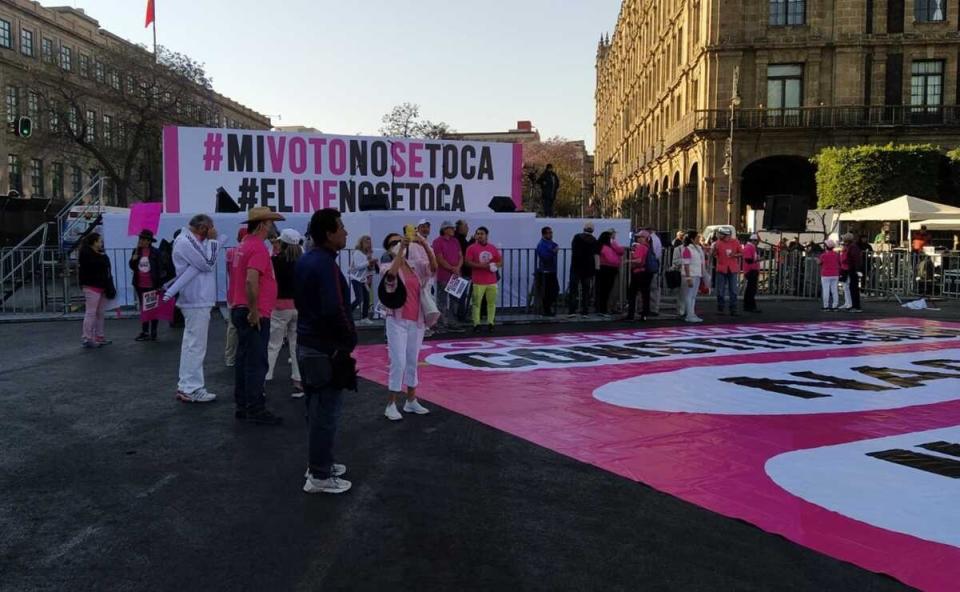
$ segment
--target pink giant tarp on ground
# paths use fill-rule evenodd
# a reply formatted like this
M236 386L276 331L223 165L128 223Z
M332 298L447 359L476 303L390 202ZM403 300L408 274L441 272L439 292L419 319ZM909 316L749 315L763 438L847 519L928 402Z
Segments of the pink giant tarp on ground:
M960 579L960 513L955 509L960 489L960 323L892 319L881 321L718 326L428 342L422 353L419 393L422 398L568 456L649 485L720 514L741 519L819 551L928 590L953 590ZM361 347L357 354L363 377L386 384L388 363L385 345Z

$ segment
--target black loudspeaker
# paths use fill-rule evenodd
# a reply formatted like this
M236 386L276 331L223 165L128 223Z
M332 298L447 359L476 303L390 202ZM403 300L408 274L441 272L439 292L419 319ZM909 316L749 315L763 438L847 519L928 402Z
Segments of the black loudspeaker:
M516 211L516 206L512 198L508 196L494 196L489 202L488 207L493 211L499 213L511 213Z
M218 187L216 194L217 198L215 212L220 213L237 213L241 211L240 207L236 202L223 187Z
M360 195L358 205L359 211L381 211L390 209L388 199L386 195L369 194L369 195Z
M787 231L802 231L806 230L807 210L808 197L801 195L770 195L765 198L763 225L764 230Z

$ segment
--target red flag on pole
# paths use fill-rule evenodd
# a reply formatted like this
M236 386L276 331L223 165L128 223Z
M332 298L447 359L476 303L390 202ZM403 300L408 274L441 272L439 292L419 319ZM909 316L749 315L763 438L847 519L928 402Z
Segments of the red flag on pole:
M148 0L147 3L146 18L145 27L149 27L151 23L154 23L155 19L155 11L154 0Z

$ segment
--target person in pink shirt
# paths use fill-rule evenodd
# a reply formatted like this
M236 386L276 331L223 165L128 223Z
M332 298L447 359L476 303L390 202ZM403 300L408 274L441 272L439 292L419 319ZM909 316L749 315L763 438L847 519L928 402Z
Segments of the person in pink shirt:
M451 327L456 321L456 312L459 302L444 290L451 278L460 277L463 265L463 253L460 247L460 243L455 236L455 225L448 221L443 221L440 228L440 235L433 242L432 246L437 262L437 287L436 294L437 304L441 313L438 330Z
M751 234L747 243L743 248L743 269L746 281L746 286L744 295L743 306L744 311L756 313L762 312L757 308L756 299L760 269L760 253L758 247L760 237L756 234Z
M650 232L643 230L637 234L637 240L631 255L631 278L628 293L628 309L627 320L633 320L635 316L636 302L638 291L642 300L642 306L640 320L645 322L651 311L651 283L654 273L653 269L647 269L648 254L651 255Z
M234 367L238 342L238 336L237 331L232 322L231 317L228 311L226 318L227 328L225 342L225 365L228 367ZM225 250L225 255L227 274L227 311L231 310L234 305L231 301L229 286L229 271L232 266L232 262L238 247L232 247ZM239 246L247 234L247 228L239 228L237 236L237 242Z
M397 398L405 395L404 412L423 415L430 412L418 402L416 391L418 384L418 360L426 329L426 321L421 303L422 289L429 280L430 276L423 277L407 259L412 243L399 235L391 234L386 239L384 245L393 258L380 266L381 276L387 291L393 292L398 282L402 281L407 296L402 307L395 309L387 308L385 322L389 360L389 375L388 379L389 399L384 414L391 422L404 419L397 407ZM415 235L414 242L425 248L432 262L427 268L436 268L433 251L426 245L426 241L421 235ZM405 385L406 393L402 390Z
M836 243L829 239L824 242L825 250L819 257L822 293L822 309L825 311L834 311L839 309L839 299L838 288L841 264L840 255L836 250Z
M247 227L248 233L235 252L229 273L229 299L233 304L231 319L238 332L239 341L235 369L235 386L234 393L236 405L235 417L239 420L264 425L280 425L283 419L269 412L265 406L264 386L268 368L268 346L270 338L270 319L277 302L278 288L270 252L263 242L275 231L274 221L284 220L283 216L265 207L256 207L248 210Z
M498 281L497 272L502 262L502 255L494 245L488 243L489 234L487 228L480 226L475 233L475 243L469 246L466 252L467 265L472 268L473 291L472 296L472 312L473 330L475 334L480 331L481 309L482 302L486 298L487 326L487 332L492 333L495 320L496 302L498 291Z
M611 229L602 233L598 240L600 247L600 267L597 278L596 297L596 310L598 314L607 314L609 305L610 295L619 273L621 262L625 249L616 242L616 231Z
M721 315L728 304L731 316L736 316L739 287L740 262L743 256L743 248L739 242L728 227L721 227L718 231L720 238L713 244L712 250L716 264L716 289L718 311Z

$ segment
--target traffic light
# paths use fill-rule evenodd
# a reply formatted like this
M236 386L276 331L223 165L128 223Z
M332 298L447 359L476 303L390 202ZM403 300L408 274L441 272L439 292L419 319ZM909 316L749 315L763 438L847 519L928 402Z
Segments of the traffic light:
M18 137L26 139L32 136L32 121L30 117L18 117L16 121L15 133Z

